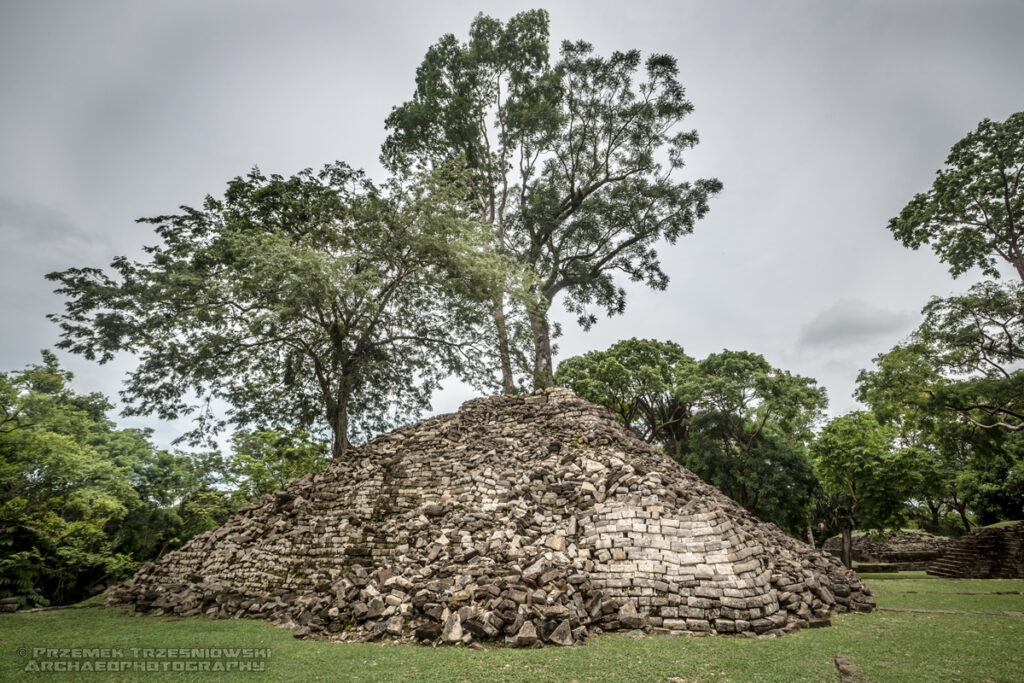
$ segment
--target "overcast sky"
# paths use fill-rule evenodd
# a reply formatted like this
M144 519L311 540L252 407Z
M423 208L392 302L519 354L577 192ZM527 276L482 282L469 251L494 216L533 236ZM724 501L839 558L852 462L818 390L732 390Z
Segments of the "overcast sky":
M1024 107L1024 2L822 2L379 2L342 2L2 0L0 15L0 370L20 370L57 342L57 329L43 317L63 306L43 274L75 266L106 266L116 254L137 255L155 236L133 220L195 205L253 166L284 175L339 159L383 177L377 158L388 112L413 94L415 70L429 45L448 32L463 38L478 11L505 19L518 11L543 5L550 12L552 41L587 39L600 54L635 48L674 55L695 111L687 122L702 138L684 170L690 178L717 176L725 186L694 233L660 252L671 281L665 293L631 288L626 312L583 334L564 312L560 359L634 336L676 341L697 358L724 348L760 352L775 366L818 379L828 389L833 415L857 407L851 395L857 371L915 327L928 297L963 291L981 276L973 272L954 281L931 251L912 252L893 240L885 225L915 193L927 190L952 145L985 118L1001 120ZM60 352L61 359L77 376L76 388L116 396L130 357L102 367ZM452 411L473 392L454 383L434 399L437 412ZM120 420L123 425L151 426L164 446L184 428L151 420Z

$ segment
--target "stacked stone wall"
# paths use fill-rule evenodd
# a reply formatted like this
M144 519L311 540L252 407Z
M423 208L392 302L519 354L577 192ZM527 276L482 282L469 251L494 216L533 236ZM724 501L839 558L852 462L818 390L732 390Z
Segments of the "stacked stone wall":
M450 643L503 638L511 645L570 644L600 630L637 629L696 634L764 634L823 624L835 610L871 610L874 601L856 576L826 555L753 518L731 500L617 424L610 413L559 388L528 396L480 399L467 403L458 413L433 418L380 437L318 473L302 477L244 509L221 527L197 537L111 591L110 602L130 605L137 612L265 618L309 634L348 639L391 637Z

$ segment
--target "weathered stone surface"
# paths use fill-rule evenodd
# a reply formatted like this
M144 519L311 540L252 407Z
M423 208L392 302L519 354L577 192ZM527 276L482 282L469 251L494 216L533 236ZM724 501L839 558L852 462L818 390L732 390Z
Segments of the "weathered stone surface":
M563 646L569 646L574 644L570 624L568 620L564 620L554 629L548 638L549 642L556 645Z
M636 608L631 600L626 600L618 612L617 618L623 628L630 629L636 629L642 627L643 621Z
M525 621L515 636L513 644L517 647L530 647L536 643L538 639L537 631L534 625L531 621Z
M526 396L479 399L466 403L458 413L432 418L375 439L317 473L300 478L242 510L221 527L201 535L107 592L111 603L129 604L135 613L204 614L214 618L259 617L296 629L303 636L350 640L388 637L455 644L503 638L511 645L527 648L541 642L570 645L592 632L657 628L659 632L748 635L782 633L823 622L835 611L870 611L875 603L858 578L832 558L753 518L734 502L620 426L609 412L559 388Z
M386 632L395 636L401 636L404 623L404 619L400 616L397 615L390 618L386 621Z
M461 619L458 612L450 615L444 624L441 635L442 640L447 643L453 643L460 642L464 636L462 626Z
M956 540L945 548L943 554L931 563L927 569L928 574L953 578L1024 578L1024 521L1004 526L976 528L967 535Z

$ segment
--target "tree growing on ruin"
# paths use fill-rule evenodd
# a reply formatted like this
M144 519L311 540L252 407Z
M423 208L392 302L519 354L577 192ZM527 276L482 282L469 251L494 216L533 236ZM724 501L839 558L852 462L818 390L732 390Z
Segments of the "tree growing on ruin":
M162 243L146 248L146 259L114 258L110 271L78 267L47 275L67 299L63 313L49 316L61 327L60 347L104 363L120 351L137 355L138 365L128 376L123 394L129 415L155 414L163 420L196 414L196 428L185 436L196 444L229 422L239 429L307 429L330 434L333 457L342 457L352 440L378 431L429 406L429 394L449 372L474 381L491 377L485 354L479 348L481 300L496 277L481 253L482 240L475 223L464 220L453 196L459 183L433 177L381 189L344 163L334 163L317 173L307 170L288 178L255 171L230 181L222 198L207 197L201 208L183 207L180 213L139 220L154 226ZM226 420L214 417L212 401L223 401L229 407Z
M593 351L564 360L559 364L555 377L557 384L568 388L581 397L610 408L624 425L646 441L663 444L670 453L677 453L681 443L685 442L687 429L695 408L696 395L684 380L694 372L696 362L676 343L632 338L618 342L605 351Z
M644 60L637 49L599 57L588 42L563 42L558 63L549 64L547 12L536 10L518 14L505 23L480 14L472 24L467 43L449 34L430 47L416 74L416 90L410 100L395 108L385 122L390 134L383 146L382 159L392 171L457 162L465 164L472 182L464 199L476 217L491 230L491 250L512 255L531 276L527 296L514 300L497 291L491 304L494 334L506 393L515 390L514 365L517 333L507 314L526 317L532 382L538 388L553 385L550 309L558 296L585 330L597 321L592 306L611 315L623 312L627 299L619 277L664 290L668 282L656 251L660 241L671 243L691 232L722 184L716 179L682 180L683 153L697 143L697 132L679 127L692 108L680 83L674 57L655 54Z

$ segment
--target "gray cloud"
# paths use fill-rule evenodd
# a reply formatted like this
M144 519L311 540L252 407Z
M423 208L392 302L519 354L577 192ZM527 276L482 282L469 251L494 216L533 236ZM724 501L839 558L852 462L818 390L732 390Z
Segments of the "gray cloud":
M803 327L798 340L798 346L804 348L814 348L833 349L858 345L905 333L912 323L914 317L906 313L891 311L876 307L861 300L841 299L830 307L820 313Z
M0 195L0 230L6 239L31 242L41 242L62 239L77 232L73 224L64 213L47 206L24 200L18 200Z

